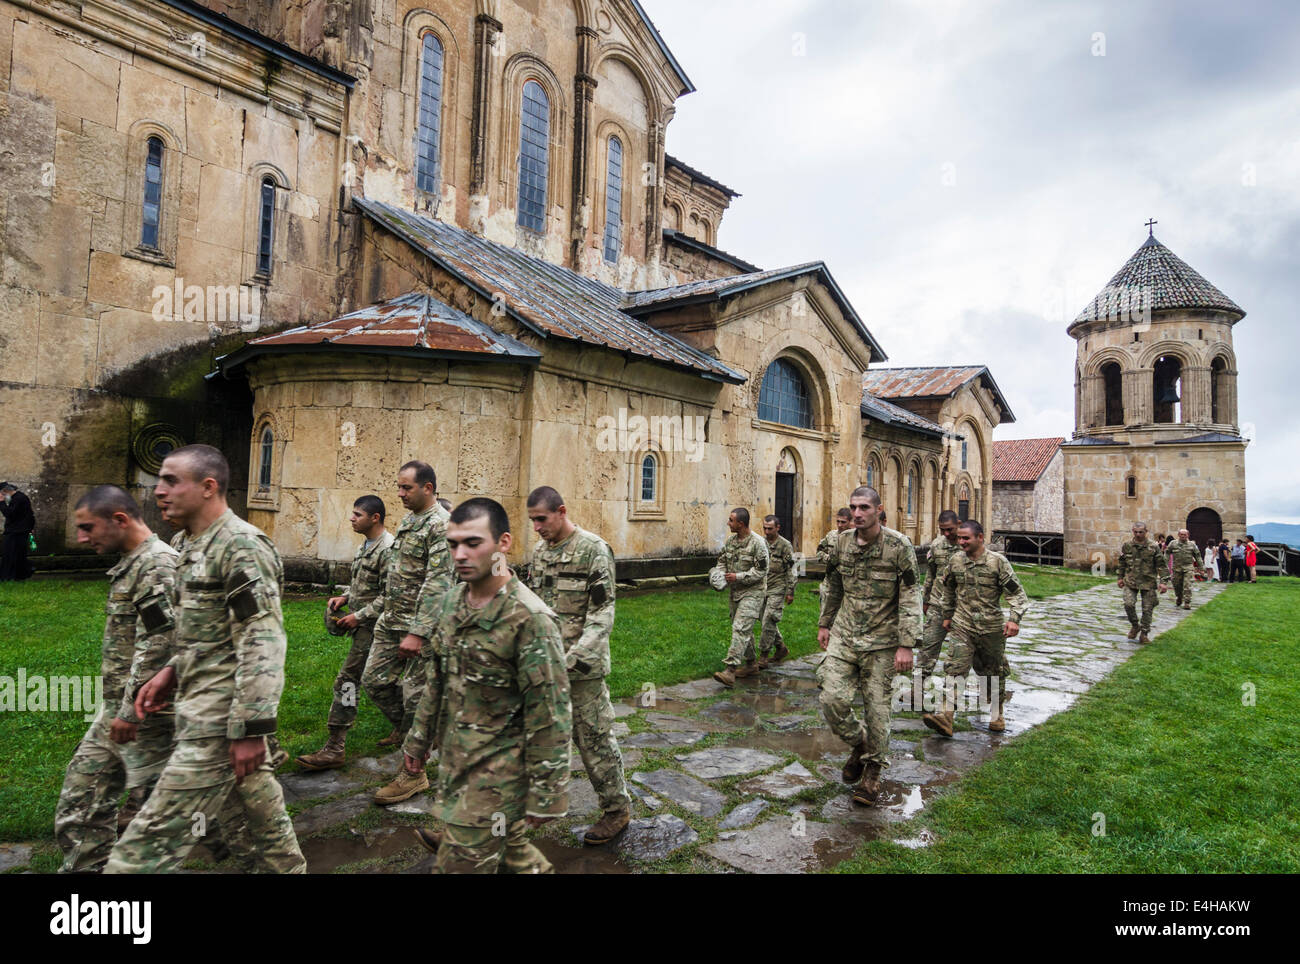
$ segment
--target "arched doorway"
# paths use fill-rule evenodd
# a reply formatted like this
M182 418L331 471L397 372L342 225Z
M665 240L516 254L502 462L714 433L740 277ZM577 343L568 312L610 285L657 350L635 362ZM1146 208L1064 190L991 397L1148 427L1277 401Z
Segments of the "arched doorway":
M796 527L801 520L797 518L802 514L796 511L801 502L797 460L794 451L787 447L782 452L776 469L775 478L776 483L773 514L779 519L781 534L797 548L800 546L799 535Z
M1222 525L1221 518L1215 510L1206 507L1201 507L1194 510L1188 515L1185 527L1189 530L1190 539L1196 543L1202 554L1209 543L1217 544L1222 538Z

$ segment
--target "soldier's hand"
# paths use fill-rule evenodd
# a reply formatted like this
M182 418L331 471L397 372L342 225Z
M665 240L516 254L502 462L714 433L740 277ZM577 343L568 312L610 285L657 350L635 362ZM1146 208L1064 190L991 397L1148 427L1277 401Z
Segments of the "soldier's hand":
M554 817L540 817L528 815L525 819L526 826L530 829L535 829L555 819Z
M336 619L336 625L345 630L352 630L356 628L359 622L358 615L354 611Z
M817 639L818 639L818 644L821 650L826 650L829 642L830 634L829 628L819 627Z
M945 630L949 630L951 627L952 619L943 619L942 622L942 628Z
M787 594L785 598L785 604L788 605L793 602L794 594Z
M1117 586L1122 589L1125 588L1125 580L1121 577L1117 582Z
M110 738L112 742L119 744L126 744L134 741L137 736L138 724L128 722L119 718L114 718L110 725Z
M411 658L418 657L421 651L424 641L423 637L408 632L403 638L399 646L399 655L404 658Z
M176 674L172 666L165 667L141 687L136 696L134 704L135 714L142 718L147 715L164 709L169 703L169 698L176 685Z
M905 674L910 673L913 667L913 656L912 649L899 646L895 653L894 667L897 674Z
M1003 631L1004 633L1004 637L1009 638L1016 636L1019 632L1019 625L1013 621L1007 621L1004 625Z
M241 783L244 777L256 771L266 759L266 748L265 737L245 737L230 742L230 758L236 777L237 783Z
M332 612L339 608L346 600L347 596L338 596L334 597L330 597L328 601L328 609Z
M727 573L725 576L725 581L730 584L736 581L736 573Z

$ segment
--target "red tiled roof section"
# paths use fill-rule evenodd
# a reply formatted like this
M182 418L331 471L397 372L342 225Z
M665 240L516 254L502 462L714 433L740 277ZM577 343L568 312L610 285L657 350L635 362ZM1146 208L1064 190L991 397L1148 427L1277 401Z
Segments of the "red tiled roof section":
M972 379L984 371L983 366L965 366L961 367L915 367L871 369L863 375L864 388L876 397L891 398L903 398L951 395Z
M993 441L994 464L993 473L993 482L1037 482L1064 441L1062 437Z

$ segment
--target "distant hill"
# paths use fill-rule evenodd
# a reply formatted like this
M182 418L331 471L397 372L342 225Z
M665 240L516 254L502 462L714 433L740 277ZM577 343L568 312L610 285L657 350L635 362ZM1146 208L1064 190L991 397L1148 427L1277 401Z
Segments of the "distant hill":
M1251 525L1248 532L1255 537L1256 542L1284 543L1300 550L1300 525L1292 524L1264 523Z

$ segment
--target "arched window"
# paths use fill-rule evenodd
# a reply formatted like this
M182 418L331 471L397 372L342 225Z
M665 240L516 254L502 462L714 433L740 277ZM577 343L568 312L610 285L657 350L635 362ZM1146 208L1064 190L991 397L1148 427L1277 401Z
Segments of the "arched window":
M878 488L877 483L878 475L876 465L875 457L873 456L868 459L866 485L872 488Z
M1102 366L1101 372L1103 379L1105 425L1124 425L1124 420L1122 385L1122 374L1119 364L1115 362L1110 362Z
M164 146L161 138L155 136L148 139L144 186L141 240L141 245L155 250L159 249L163 179L162 163Z
M642 502L651 503L657 501L657 459L653 453L647 453L642 460L641 467L640 497Z
M914 515L914 496L916 480L916 475L914 470L909 470L907 482L906 512L908 516Z
M1181 360L1173 355L1157 358L1153 370L1153 421L1160 423L1172 423L1181 421L1180 391L1181 387Z
M437 193L443 66L443 48L436 36L431 32L426 32L422 39L420 84L418 102L416 182L418 190Z
M263 177L261 185L259 217L257 271L259 275L269 277L272 269L272 250L274 221L275 183L271 176Z
M517 224L535 232L544 232L548 173L549 128L549 102L541 84L531 80L523 86L519 164L519 179Z
M1126 496L1129 498L1137 498L1137 480L1135 475L1130 474L1126 478Z
M963 482L958 491L958 517L960 521L965 521L969 520L970 500L970 495L968 487Z
M807 386L798 370L788 361L777 359L767 368L761 385L758 414L760 419L801 428L812 428L811 398Z
M604 239L604 260L613 263L618 259L621 241L621 199L623 180L623 150L621 142L617 137L611 136L608 141L606 200Z
M272 473L273 439L273 432L269 426L263 429L261 436L258 483L260 488L269 489L271 485Z
M1226 412L1228 407L1224 392L1226 385L1226 361L1221 357L1216 357L1212 363L1210 371L1211 389L1211 423L1219 424L1224 421L1222 415Z

